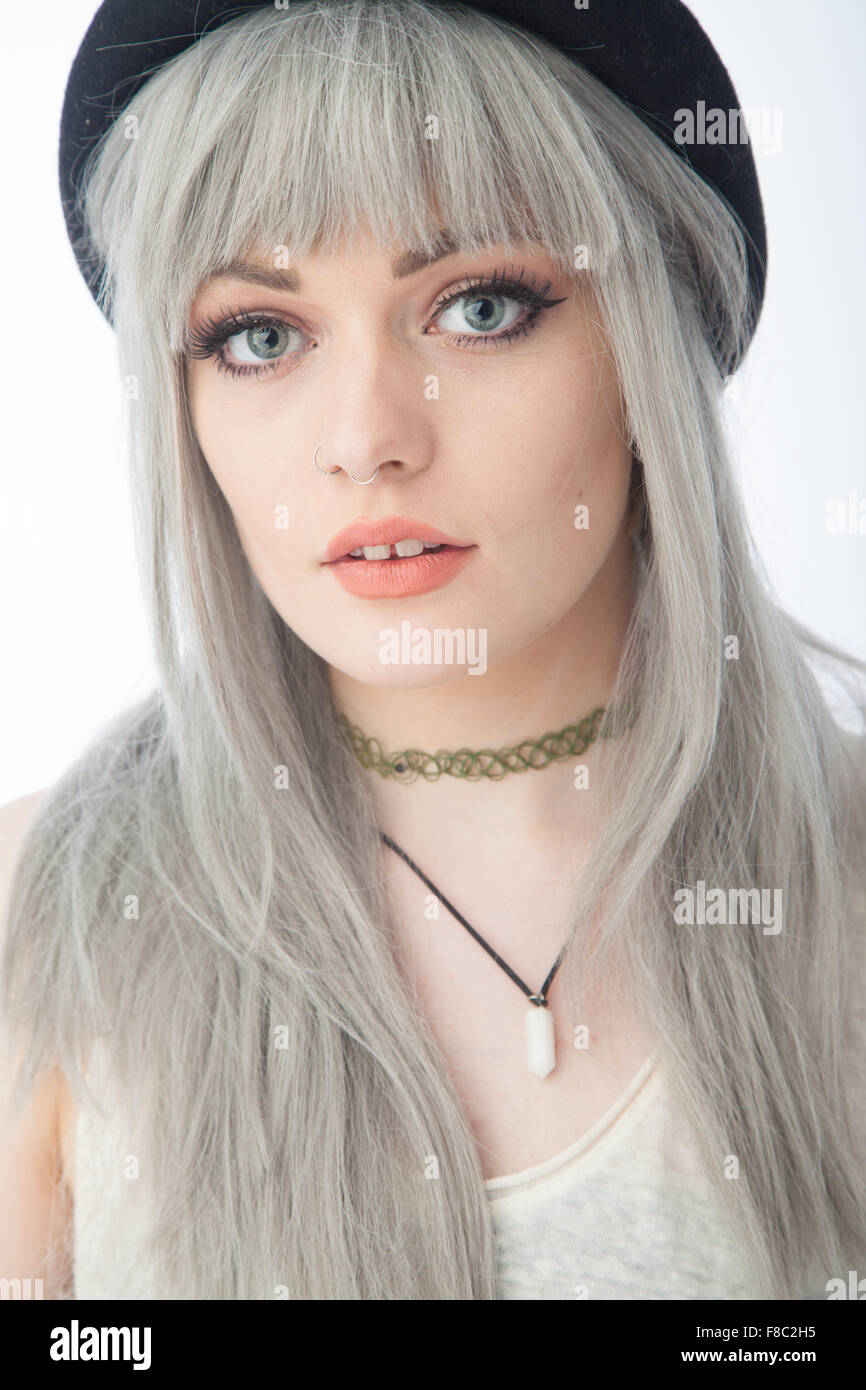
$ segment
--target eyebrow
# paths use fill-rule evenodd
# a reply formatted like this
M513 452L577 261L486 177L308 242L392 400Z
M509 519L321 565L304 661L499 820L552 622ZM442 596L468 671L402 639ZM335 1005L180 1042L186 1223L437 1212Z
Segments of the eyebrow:
M233 278L282 292L296 293L302 290L303 282L298 271L293 268L274 268L237 260L227 264L208 278ZM410 249L395 256L391 262L391 276L396 280L404 279L454 253L458 247L450 237L446 237L432 253L421 249Z

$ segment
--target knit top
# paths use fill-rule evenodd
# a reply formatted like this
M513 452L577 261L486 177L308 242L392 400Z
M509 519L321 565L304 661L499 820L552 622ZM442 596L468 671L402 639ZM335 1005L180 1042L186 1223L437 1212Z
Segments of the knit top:
M498 1299L744 1299L758 1296L744 1270L741 1256L721 1219L705 1179L699 1172L695 1150L670 1111L662 1068L653 1054L606 1114L576 1142L541 1165L484 1182L495 1237ZM75 1294L76 1299L144 1299L158 1297L142 1253L147 1216L140 1187L126 1170L131 1139L117 1135L93 1110L81 1107L76 1135Z
M506 1299L591 1299L624 1300L743 1299L757 1296L743 1271L742 1262L710 1199L693 1149L671 1117L662 1072L655 1055L646 1061L616 1102L581 1139L542 1164L485 1183L492 1214L497 1251L498 1298Z

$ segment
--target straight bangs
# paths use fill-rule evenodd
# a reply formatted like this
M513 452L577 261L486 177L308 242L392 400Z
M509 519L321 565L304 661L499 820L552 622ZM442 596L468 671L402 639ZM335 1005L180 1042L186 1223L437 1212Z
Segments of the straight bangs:
M468 253L521 241L540 243L563 269L581 265L580 248L589 248L590 273L602 276L622 249L606 160L590 123L549 68L558 55L504 23L457 5L461 18L425 4L356 2L339 7L306 2L276 11L264 8L211 32L153 76L92 155L106 175L93 183L83 208L97 254L105 263L101 294L116 320L156 312L165 324L171 350L182 351L189 306L203 281L251 252L279 264L293 264L310 253L335 249L363 227L380 245L439 251L443 240ZM592 82L560 57L561 77Z

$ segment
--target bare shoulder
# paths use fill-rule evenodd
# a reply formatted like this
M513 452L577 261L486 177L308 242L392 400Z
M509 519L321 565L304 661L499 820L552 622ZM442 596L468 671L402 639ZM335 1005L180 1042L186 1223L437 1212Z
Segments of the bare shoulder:
M0 1103L0 1127L4 1132L7 1155L26 1144L27 1154L21 1153L22 1162L28 1156L33 1162L35 1171L39 1169L66 1178L67 1137L74 1119L74 1101L60 1069L53 1070L29 1101L26 1112L13 1132L9 1127L12 1122L5 1108L17 1071L18 1058L0 1054ZM0 805L0 963L6 938L10 893L14 875L26 837L50 788L46 787ZM17 1174L9 1174L14 1181Z
M11 1280L35 1277L43 1281L46 1298L68 1297L72 1279L70 1233L73 1227L72 1191L63 1183L63 1162L59 1128L64 1081L57 1068L28 1096L22 1110L15 1110L10 1103L21 1060L22 1044L11 1043L4 1029L0 1051L0 1265ZM4 961L11 887L23 844L49 788L45 788L0 806L0 962Z
M8 915L13 878L27 834L31 827L49 787L15 799L0 806L0 964L2 960L8 926ZM14 1069L11 1063L15 1060L4 1056L0 1058L4 1079L8 1081Z

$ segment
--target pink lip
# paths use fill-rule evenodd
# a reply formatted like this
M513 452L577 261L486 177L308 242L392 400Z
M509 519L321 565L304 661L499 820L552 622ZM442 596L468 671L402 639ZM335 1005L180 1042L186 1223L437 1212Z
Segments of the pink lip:
M422 594L437 589L452 579L463 567L477 547L472 543L462 543L427 524L411 518L389 517L376 522L357 521L337 534L328 545L324 562L344 589L355 596L367 598L393 598ZM349 551L366 545L393 544L405 537L442 545L444 549L411 557L396 557L383 561L368 561L350 556Z
M350 593L361 598L397 598L423 594L436 589L450 581L467 562L475 550L475 546L457 549L450 547L412 557L393 558L382 561L369 561L345 557L330 563L329 567L338 581Z
M365 546L384 544L392 545L402 539L410 538L454 547L458 549L470 548L474 543L460 541L417 519L394 516L374 521L359 519L336 534L327 545L323 563L330 563L341 559L352 550Z

